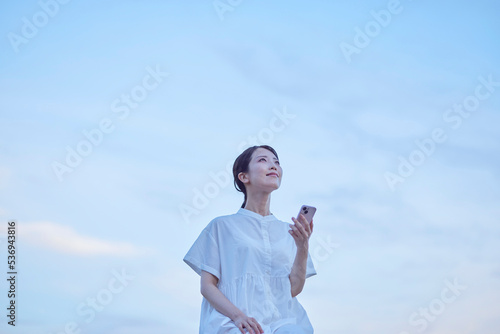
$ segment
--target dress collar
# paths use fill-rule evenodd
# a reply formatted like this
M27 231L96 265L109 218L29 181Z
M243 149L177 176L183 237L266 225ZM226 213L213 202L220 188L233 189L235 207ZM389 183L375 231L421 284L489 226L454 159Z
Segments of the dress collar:
M237 213L259 219L259 220L270 221L276 220L276 217L271 213L270 215L264 216L250 210L244 208L240 208L237 212Z

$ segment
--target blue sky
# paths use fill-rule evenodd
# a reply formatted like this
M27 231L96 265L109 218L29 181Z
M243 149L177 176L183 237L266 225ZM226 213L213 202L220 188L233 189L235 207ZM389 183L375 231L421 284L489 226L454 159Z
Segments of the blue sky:
M309 279L299 298L318 333L361 333L496 334L500 325L499 168L500 81L498 4L493 1L462 2L388 1L233 2L232 9L219 14L211 1L184 2L178 1L70 1L64 5L48 0L3 4L0 13L0 216L0 246L5 265L7 220L18 221L18 317L15 329L1 321L2 333L59 333L76 328L91 334L197 333L201 301L198 276L181 260L202 229L214 217L236 212L244 199L233 187L226 169L243 149L254 143L271 145L277 150L284 172L282 185L272 196L271 212L284 221L290 221L302 203L318 207L310 248L319 275ZM354 46L358 52L347 56L340 45ZM3 291L0 303L9 303ZM7 292L5 280L0 287Z

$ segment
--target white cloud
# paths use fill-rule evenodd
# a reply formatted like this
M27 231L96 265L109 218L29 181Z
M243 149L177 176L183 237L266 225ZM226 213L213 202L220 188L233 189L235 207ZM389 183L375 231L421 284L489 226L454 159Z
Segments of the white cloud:
M39 246L59 252L82 256L106 255L113 256L136 256L144 254L145 250L141 249L130 243L104 240L90 236L81 235L71 227L51 222L35 222L33 223L26 223L18 225L20 238L34 245Z

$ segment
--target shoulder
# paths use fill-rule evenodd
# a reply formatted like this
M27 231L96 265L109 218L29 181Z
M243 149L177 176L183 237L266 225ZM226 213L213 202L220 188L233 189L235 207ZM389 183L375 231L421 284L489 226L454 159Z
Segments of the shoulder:
M230 214L226 215L222 215L214 218L209 222L205 228L206 231L214 232L215 231L222 228L222 229L226 227L227 225L232 223L238 220L239 216L236 214Z

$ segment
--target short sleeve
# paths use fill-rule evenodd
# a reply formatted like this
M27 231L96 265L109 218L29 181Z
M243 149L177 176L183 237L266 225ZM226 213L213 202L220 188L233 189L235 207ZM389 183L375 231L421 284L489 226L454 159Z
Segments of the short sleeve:
M183 259L183 261L187 264L197 273L201 276L202 269L203 270L208 272L220 279L221 265L219 247L217 240L212 234L211 231L212 224L209 224L200 234Z
M316 275L317 273L314 266L312 259L310 255L310 253L308 253L307 263L306 272L306 278Z

